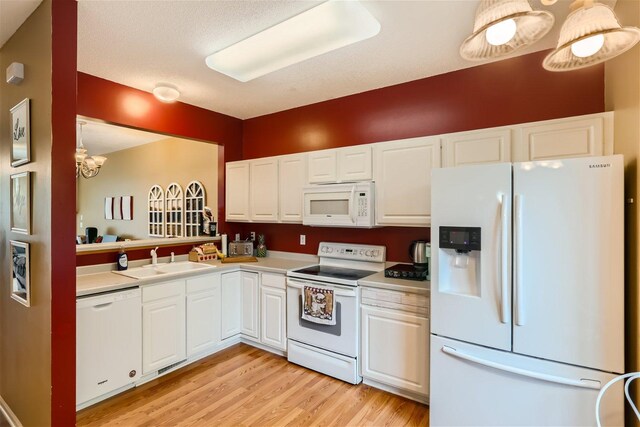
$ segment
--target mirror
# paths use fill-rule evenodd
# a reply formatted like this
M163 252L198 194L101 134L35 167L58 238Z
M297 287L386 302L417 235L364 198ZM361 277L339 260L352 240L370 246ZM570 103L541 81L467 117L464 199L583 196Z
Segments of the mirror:
M82 141L88 157L102 156L106 158L97 175L88 178L80 174L77 179L77 219L76 242L85 242L87 231L90 239L95 238L99 241L132 240L156 238L167 236L167 229L171 235L186 237L188 226L191 236L195 232L203 236L202 227L196 227L202 220L201 205L208 206L217 216L218 184L218 146L214 144L179 138L127 128L79 117L85 123L82 127ZM168 215L150 218L149 199L150 191L155 185L171 195L161 204L156 203L157 208L170 202ZM182 197L187 193L187 188L194 180L203 185L204 201L184 200L179 194L178 187L182 190ZM182 223L187 225L150 229L150 222L158 222L158 218L164 223Z

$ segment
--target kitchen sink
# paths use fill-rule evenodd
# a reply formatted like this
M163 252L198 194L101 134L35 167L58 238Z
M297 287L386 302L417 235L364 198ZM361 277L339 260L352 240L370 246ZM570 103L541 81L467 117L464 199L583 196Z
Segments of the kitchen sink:
M215 266L187 261L182 262L178 262L158 265L155 269L164 273L176 273L215 268Z
M215 266L186 261L185 262L181 262L152 265L146 265L141 267L133 268L123 271L115 271L113 272L130 278L139 279L169 275L214 268Z
M115 271L113 272L127 277L137 279L141 279L145 278L158 276L166 274L165 272L161 271L156 268L152 268L138 267L139 268L134 268L123 271Z

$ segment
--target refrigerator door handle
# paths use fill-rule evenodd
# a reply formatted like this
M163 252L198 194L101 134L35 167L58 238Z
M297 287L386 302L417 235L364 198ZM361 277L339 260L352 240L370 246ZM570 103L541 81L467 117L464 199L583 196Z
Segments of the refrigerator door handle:
M509 235L508 230L508 213L507 209L508 205L507 199L504 194L500 194L501 214L501 244L500 248L501 252L500 276L501 284L501 321L506 324L510 322L509 313L508 288L509 284L508 273L508 239Z
M522 284L522 274L521 270L522 260L522 211L523 197L520 195L514 195L514 223L514 250L513 263L515 312L515 324L518 326L523 326L525 322L524 302Z
M443 346L441 350L448 355L488 367L522 376L544 381L588 389L600 390L602 386L600 381L592 379L582 378L577 380L563 377L536 372L487 360L460 352L452 347L447 346Z

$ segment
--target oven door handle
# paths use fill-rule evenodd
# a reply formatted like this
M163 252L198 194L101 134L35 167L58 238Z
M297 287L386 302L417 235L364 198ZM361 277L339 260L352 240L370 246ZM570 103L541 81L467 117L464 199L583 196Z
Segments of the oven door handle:
M327 288L334 290L334 294L339 296L350 297L355 297L357 294L357 288L350 287L333 284L328 284L319 282L307 281L291 278L287 278L287 287L295 288L302 290L304 286L317 287Z

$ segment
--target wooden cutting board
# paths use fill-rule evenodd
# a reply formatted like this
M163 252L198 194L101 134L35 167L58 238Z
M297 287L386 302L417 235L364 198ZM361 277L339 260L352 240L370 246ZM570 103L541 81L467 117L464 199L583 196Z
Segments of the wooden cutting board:
M239 257L227 257L225 258L220 262L225 263L230 263L249 262L256 262L258 261L256 257L250 256L241 256Z

